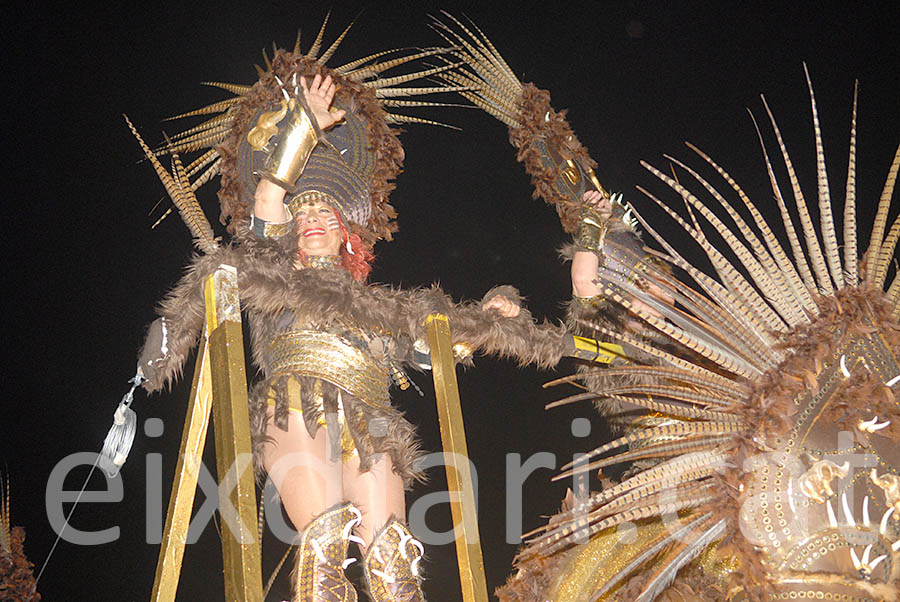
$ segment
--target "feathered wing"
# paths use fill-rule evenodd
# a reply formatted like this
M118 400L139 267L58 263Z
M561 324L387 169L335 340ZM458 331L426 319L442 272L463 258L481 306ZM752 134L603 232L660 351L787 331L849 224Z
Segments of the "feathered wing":
M761 209L725 170L691 144L714 178L670 157L696 186L685 185L647 163L644 167L674 193L676 204L644 190L699 247L716 272L711 277L693 264L663 228L635 215L665 252L650 251L653 263L625 248L617 251L641 268L642 285L598 274L608 307L644 324L644 335L613 328L583 313L578 324L633 351L629 365L589 369L551 384L581 381L587 390L559 401L606 400L644 411L625 434L566 467L561 477L635 461L626 479L573 503L532 534L517 558L518 573L497 593L503 601L541 599L655 600L671 587L692 590L700 600L744 595L764 599L841 596L856 600L896 600L900 565L900 495L886 484L900 481L900 366L899 283L892 263L900 231L900 219L889 220L900 153L891 165L863 263L856 257L856 100L854 96L842 240L832 218L836 204L830 189L815 96L810 82L819 223L815 224L776 119L765 103L792 199L785 197L766 146L762 145L766 174L780 211L781 226L767 222ZM470 68L468 74L453 73L451 83L479 88L462 95L510 127L514 144L535 96L517 79L483 33L448 16L454 27L436 24ZM539 193L558 208L565 227L567 198L555 184L562 170L527 154L554 139L554 114L545 95L544 123L530 128L531 141L519 149ZM847 433L890 477L854 465L840 482L842 433ZM633 532L641 545L624 544L619 534ZM823 546L824 552L807 557L806 546ZM853 537L833 539L850 527ZM664 291L666 295L649 295L648 288ZM752 217L745 222L738 205ZM579 143L570 156L578 160Z
M578 227L582 193L591 188L606 193L592 170L597 166L566 120L565 112L555 111L550 104L550 94L531 83L521 83L487 37L474 24L467 26L445 11L446 23L434 18L432 26L455 49L454 53L467 68L437 75L446 85L462 87L461 96L508 126L511 143L517 148L517 157L531 177L535 193L557 209L564 230L574 233Z

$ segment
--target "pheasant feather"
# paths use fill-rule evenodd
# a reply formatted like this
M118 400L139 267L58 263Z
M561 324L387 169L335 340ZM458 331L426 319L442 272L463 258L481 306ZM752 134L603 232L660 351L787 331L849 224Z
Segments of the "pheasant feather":
M830 192L826 170L824 149L813 87L806 64L804 62L804 71L807 81L809 90L814 129L816 150L818 206L820 215L820 222L826 257L831 276L837 288L844 288L843 275L832 213Z
M318 58L318 62L324 65L331 57L343 41L353 25L356 21L352 21L335 40L329 48ZM324 30L324 23L323 25L323 32Z
M845 279L849 286L857 286L859 281L857 247L856 212L856 144L857 116L858 82L855 81L852 111L846 188L843 220L844 230L844 257Z
M126 115L125 121L152 165L195 240L196 244L205 252L211 252L217 248L218 244L214 239L212 229L195 196L189 188L185 191L183 168L177 154L174 153L173 161L175 165L174 176L163 167L154 153L147 146Z
M833 295L834 291L830 281L825 262L813 224L810 216L809 211L791 160L774 116L763 96L763 103L768 115L780 149L787 170L800 220L811 263L816 277L819 290L828 295Z

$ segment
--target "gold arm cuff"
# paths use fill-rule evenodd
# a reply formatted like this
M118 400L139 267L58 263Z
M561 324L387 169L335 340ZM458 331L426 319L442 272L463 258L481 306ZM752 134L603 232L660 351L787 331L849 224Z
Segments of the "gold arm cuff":
M573 295L573 301L579 306L585 308L593 308L598 307L600 302L603 298L602 294L588 297Z
M576 241L576 246L578 250L591 251L596 253L601 251L603 247L604 229L591 224L582 223Z
M294 189L306 165L309 158L322 136L310 112L306 107L301 96L291 100L292 107L287 117L287 121L283 129L279 131L275 141L275 148L266 163L261 175L273 181L286 190L290 191Z
M264 228L264 236L267 238L279 238L289 233L294 228L293 219L293 210L288 204L284 204L284 209L287 219L282 222L266 222Z

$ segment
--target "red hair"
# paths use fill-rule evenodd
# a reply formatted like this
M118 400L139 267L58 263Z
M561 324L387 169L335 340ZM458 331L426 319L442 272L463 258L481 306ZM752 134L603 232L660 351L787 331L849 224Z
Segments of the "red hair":
M350 232L338 212L334 211L335 217L337 218L341 233L341 243L339 251L343 266L355 280L362 282L366 280L372 268L371 263L375 255L368 249L360 236ZM302 265L306 263L306 253L297 248L297 258ZM348 243L352 251L352 255L347 249Z

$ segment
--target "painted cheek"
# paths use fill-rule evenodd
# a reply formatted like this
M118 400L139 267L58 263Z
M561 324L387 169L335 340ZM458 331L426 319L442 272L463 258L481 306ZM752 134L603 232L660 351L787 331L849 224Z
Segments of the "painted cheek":
M339 229L339 224L338 220L335 216L331 216L326 220L326 224L329 230L335 230Z

